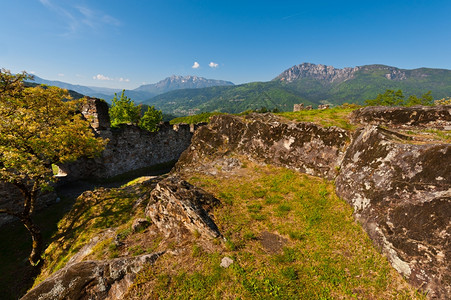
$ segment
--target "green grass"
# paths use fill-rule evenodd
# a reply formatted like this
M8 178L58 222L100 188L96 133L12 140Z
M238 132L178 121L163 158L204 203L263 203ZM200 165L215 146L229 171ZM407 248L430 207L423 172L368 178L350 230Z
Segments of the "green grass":
M196 243L186 255L164 255L152 266L140 273L128 296L134 299L145 297L159 299L338 299L344 298L373 299L423 298L416 291L409 287L402 278L389 264L386 258L379 254L366 234L354 220L350 206L335 195L333 183L282 168L258 166L247 170L246 176L230 178L212 177L200 174L191 177L190 182L215 194L224 204L213 211L215 221L226 239L224 247L214 250ZM259 237L264 230L278 234L287 241L279 252L269 252L264 249ZM230 257L235 261L227 270L219 266L223 256Z
M211 117L215 115L220 115L225 113L215 112L205 112L203 113L197 114L192 116L180 117L171 120L170 123L171 125L176 124L182 123L189 124L208 123L209 123Z
M349 130L353 130L357 127L349 122L349 117L352 111L357 108L347 108L337 107L329 109L321 110L307 110L295 112L288 112L278 113L276 114L288 119L301 122L312 122L320 125L324 127L328 127L335 126L344 129Z

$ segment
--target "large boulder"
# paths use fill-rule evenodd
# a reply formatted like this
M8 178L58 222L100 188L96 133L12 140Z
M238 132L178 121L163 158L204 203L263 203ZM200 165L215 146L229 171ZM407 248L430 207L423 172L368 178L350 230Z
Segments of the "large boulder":
M369 126L356 132L352 143L346 153L339 175L336 179L336 191L339 196L347 200L354 208L355 216L375 243L388 257L395 269L405 276L411 283L426 290L431 298L451 299L451 144L415 144L402 135L374 126Z
M350 139L347 131L336 127L324 128L312 123L286 121L269 113L267 114L251 114L245 118L231 115L224 115L214 116L209 124L198 129L192 138L191 145L181 156L176 166L177 170L196 165L198 161L203 161L206 157L220 156L232 152L245 155L252 159L290 168L309 174L333 179L336 175L336 171L344 154L345 148Z
M157 253L128 258L119 258L111 260L101 261L83 261L75 264L71 264L58 271L31 290L21 299L24 300L56 300L95 299L122 299L132 284L138 272L147 264L153 264L162 253Z
M160 181L150 195L150 200L146 209L146 214L161 231L167 235L192 232L208 238L214 238L222 236L217 226L208 213L214 207L220 204L219 200L212 195L199 188L192 185L176 176Z

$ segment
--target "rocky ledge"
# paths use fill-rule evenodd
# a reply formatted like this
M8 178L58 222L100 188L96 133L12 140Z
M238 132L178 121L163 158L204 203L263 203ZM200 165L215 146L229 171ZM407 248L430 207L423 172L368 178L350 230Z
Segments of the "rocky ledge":
M75 264L71 264L58 271L26 294L21 300L60 300L65 299L69 300L82 299L123 299L124 295L133 282L136 275L146 264L153 264L162 253L154 253L131 258L121 258L104 261L83 261Z
M451 294L451 238L451 144L425 144L419 145L407 143L407 138L376 126L369 126L356 132L352 143L347 151L341 167L340 174L336 179L336 192L353 206L356 219L360 222L373 241L387 256L395 269L406 277L411 283L426 290L431 298L447 299Z
M203 126L196 131L189 148L184 152L176 165L176 169L180 170L190 165L197 166L196 162L209 157L220 157L232 152L239 153L247 156L251 159L262 160L267 163L283 166L309 174L333 179L336 175L336 171L344 155L344 150L350 139L350 134L346 131L336 127L324 128L313 123L291 122L270 114L251 114L245 118L231 115L214 116L208 126Z
M353 112L351 119L354 123L378 125L386 125L392 127L399 127L403 128L414 127L425 127L446 130L451 130L451 105L443 105L441 106L424 106L402 107L364 107Z

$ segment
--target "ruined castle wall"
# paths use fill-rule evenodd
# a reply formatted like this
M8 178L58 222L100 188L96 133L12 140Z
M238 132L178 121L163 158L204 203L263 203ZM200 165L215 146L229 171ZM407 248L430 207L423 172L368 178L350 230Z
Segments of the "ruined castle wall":
M60 166L60 175L64 175L64 182L85 178L90 178L101 179L113 177L121 174L148 167L177 160L182 152L187 149L191 141L191 138L195 129L193 125L182 124L173 126L166 123L161 123L158 132L149 132L133 125L124 125L117 128L110 128L110 121L108 113L108 106L106 102L102 100L94 98L87 98L81 108L81 113L91 122L91 126L98 136L110 140L99 157L93 158L81 158L74 162L64 164Z
M143 130L136 126L126 125L116 129L110 129L100 132L101 136L110 140L101 155L95 158L82 158L73 163L69 163L59 166L62 174L67 174L65 181L83 178L95 178L100 179L112 177L128 172L152 166L177 160L182 152L187 149L191 141L192 133L190 125L184 124L173 126L165 123L160 126L159 132L150 132Z

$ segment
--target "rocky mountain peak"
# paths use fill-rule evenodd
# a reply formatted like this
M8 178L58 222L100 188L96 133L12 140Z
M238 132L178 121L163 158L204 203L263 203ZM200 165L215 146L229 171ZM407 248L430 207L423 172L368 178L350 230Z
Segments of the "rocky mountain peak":
M293 81L305 78L315 79L329 83L340 83L353 78L356 72L362 70L367 71L376 69L385 70L388 72L384 75L387 79L394 80L402 80L406 79L406 74L403 70L393 67L381 65L371 65L341 68L342 69L320 64L302 63L303 64L296 65L286 70L273 80L276 80L286 82L293 82Z
M144 91L151 92L157 94L167 92L172 90L181 89L202 88L216 86L234 85L232 82L220 80L208 79L201 77L191 75L183 76L177 75L173 75L156 83L143 85L133 91Z
M275 80L290 82L300 79L305 78L310 78L324 81L329 82L340 82L345 81L353 77L354 73L362 67L346 68L341 69L326 65L318 64L318 65L310 63L303 63L292 67L286 70L278 76Z

